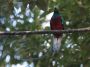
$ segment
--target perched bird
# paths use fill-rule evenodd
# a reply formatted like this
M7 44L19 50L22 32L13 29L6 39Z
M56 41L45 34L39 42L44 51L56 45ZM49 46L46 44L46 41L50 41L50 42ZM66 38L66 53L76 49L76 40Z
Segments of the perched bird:
M64 23L64 21L57 8L55 8L54 11L53 16L51 18L50 22L50 26L51 30L63 30L64 28L63 21ZM61 44L62 37L62 33L54 33L56 34L52 34L54 35L53 42L52 50L55 52L58 52L60 48Z

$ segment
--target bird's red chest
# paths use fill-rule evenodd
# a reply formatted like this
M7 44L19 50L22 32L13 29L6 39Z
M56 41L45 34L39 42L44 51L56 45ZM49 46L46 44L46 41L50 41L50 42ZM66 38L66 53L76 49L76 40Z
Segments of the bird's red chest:
M59 16L55 18L51 18L50 23L51 30L62 30L63 29L62 20L60 16ZM54 35L57 39L58 38L63 35L59 33L55 33Z
M50 22L51 30L62 30L63 29L61 17L59 16L60 17L52 18Z

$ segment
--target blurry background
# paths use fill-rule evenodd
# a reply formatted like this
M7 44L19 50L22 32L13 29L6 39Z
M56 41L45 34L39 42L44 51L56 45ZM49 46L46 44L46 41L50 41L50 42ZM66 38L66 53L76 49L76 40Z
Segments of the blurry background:
M6 35L0 36L0 67L90 67L90 32L85 33L81 33L77 32L79 33L71 33L63 34L62 46L61 47L60 51L57 55L53 56L52 55L50 51L51 51L52 45L52 35L48 34L38 35L17 35ZM51 18L54 7L57 7L59 10L65 21L64 25L65 27L65 29L71 29L84 28L88 28L90 25L90 0L0 0L0 31L10 32L11 31L26 31L45 30L50 30L49 23L50 18Z

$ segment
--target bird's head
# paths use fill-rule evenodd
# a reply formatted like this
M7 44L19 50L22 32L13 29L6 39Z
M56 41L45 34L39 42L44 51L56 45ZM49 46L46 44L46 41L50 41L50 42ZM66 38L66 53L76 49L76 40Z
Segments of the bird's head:
M59 12L57 8L55 6L54 10L54 14L55 13L59 14Z

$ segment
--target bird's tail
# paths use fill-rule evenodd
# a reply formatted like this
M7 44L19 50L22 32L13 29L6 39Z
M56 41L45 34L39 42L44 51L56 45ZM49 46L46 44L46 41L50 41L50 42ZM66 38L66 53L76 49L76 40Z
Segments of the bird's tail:
M61 44L62 37L58 38L55 38L54 36L53 40L53 44L52 49L54 53L55 51L55 53L59 51Z

